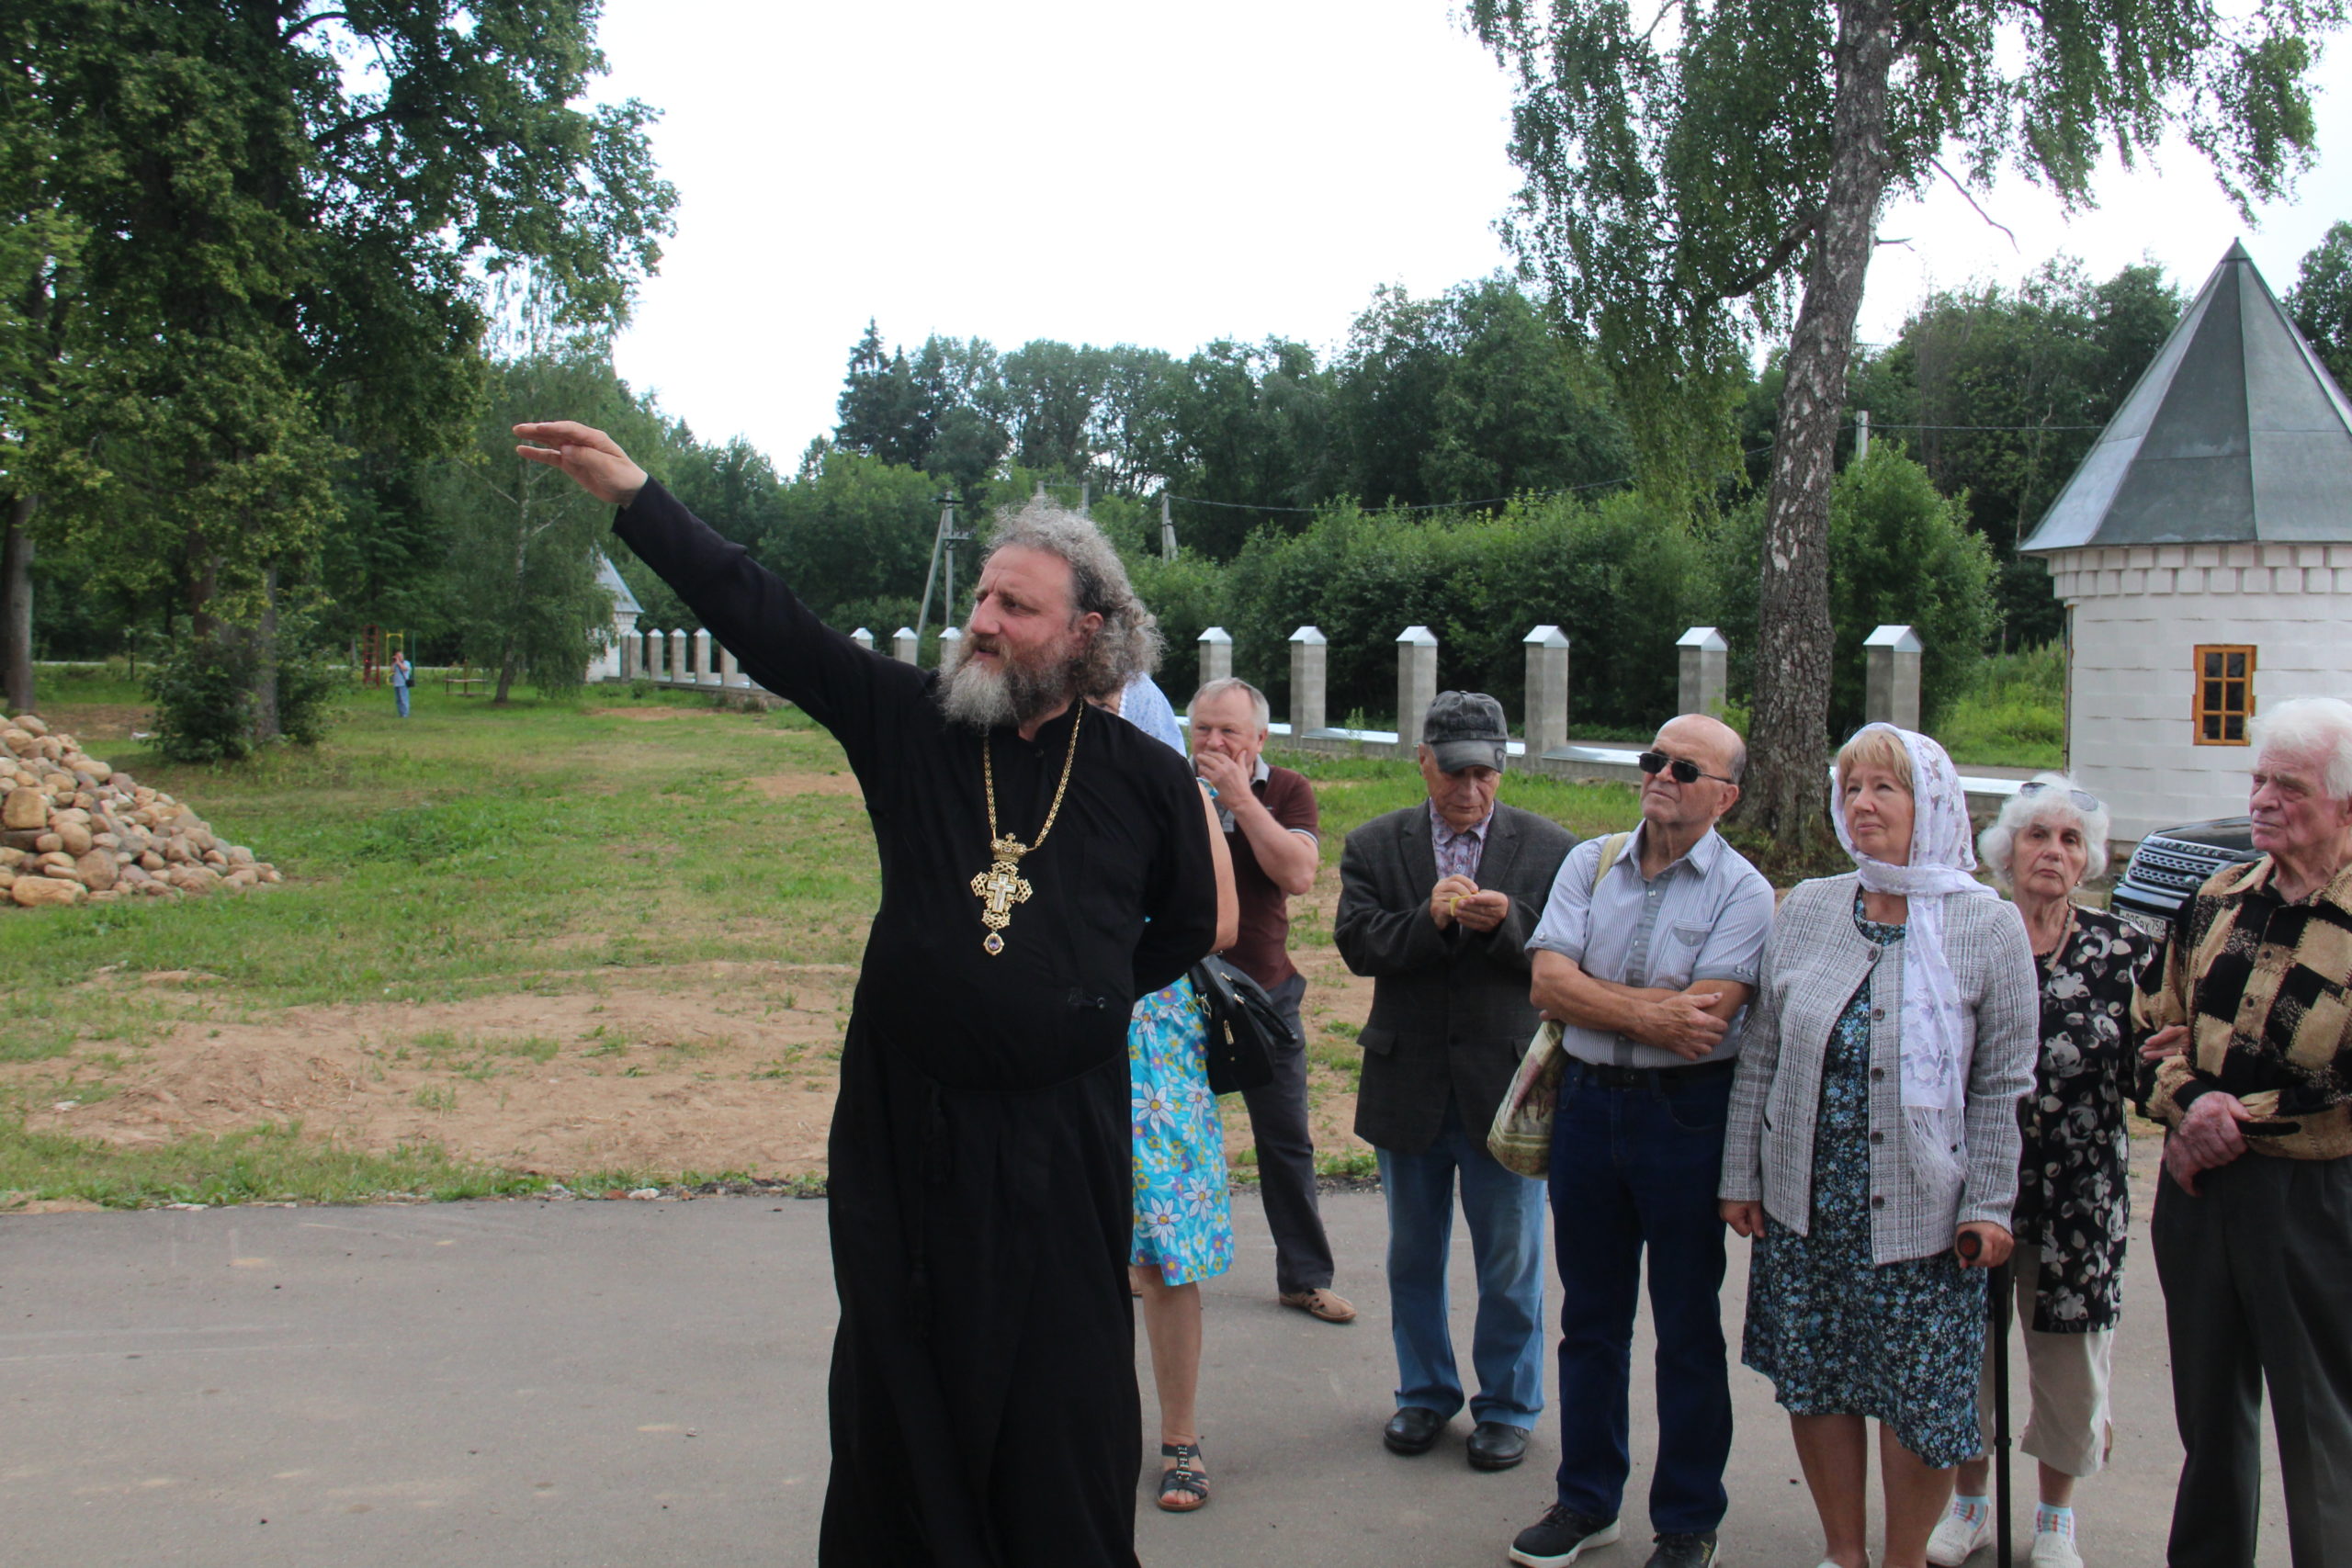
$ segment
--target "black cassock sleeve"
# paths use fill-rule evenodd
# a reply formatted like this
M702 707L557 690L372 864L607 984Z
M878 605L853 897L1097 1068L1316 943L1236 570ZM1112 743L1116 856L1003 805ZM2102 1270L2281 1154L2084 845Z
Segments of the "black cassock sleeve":
M1215 873L1205 813L1199 807L1198 786L1187 775L1173 797L1172 819L1147 886L1147 924L1133 958L1136 995L1140 998L1168 987L1212 951L1216 933L1216 898Z
M638 496L616 515L614 533L672 587L758 684L798 705L835 736L862 777L875 759L877 734L889 716L923 699L930 678L911 665L876 654L822 624L775 574L752 560L747 550L703 524L656 481L650 480Z

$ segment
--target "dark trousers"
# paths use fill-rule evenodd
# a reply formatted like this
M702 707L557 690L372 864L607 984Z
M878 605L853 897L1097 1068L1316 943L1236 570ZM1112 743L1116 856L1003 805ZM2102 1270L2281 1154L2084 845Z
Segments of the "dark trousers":
M2165 1174L2160 1179L2152 1224L2155 1258L2165 1301L2177 1422L2185 1454L2167 1549L2170 1568L2253 1568L2260 1503L2260 1413L2266 1382L2273 1410L2293 1568L2345 1568L2352 1563L2352 1157L2309 1162L2250 1153L2198 1177L2199 1195L2187 1194Z
M1734 1432L1727 1357L1719 1308L1726 1247L1716 1198L1732 1073L1633 1089L1603 1088L1582 1064L1570 1059L1564 1070L1550 1175L1556 1259L1562 1283L1558 1403L1562 1415L1562 1457L1556 1476L1558 1502L1605 1519L1618 1517L1627 1477L1631 1346L1645 1250L1656 1341L1655 1395L1660 1445L1648 1498L1650 1523L1661 1534L1716 1529L1728 1506L1723 1477Z
M1277 1287L1282 1293L1296 1293L1330 1286L1334 1277L1334 1257L1319 1214L1312 1139L1308 1125L1306 1062L1299 1008L1306 986L1304 976L1295 975L1268 994L1290 1023L1298 1045L1275 1055L1273 1080L1243 1093L1254 1136L1261 1201L1275 1246Z

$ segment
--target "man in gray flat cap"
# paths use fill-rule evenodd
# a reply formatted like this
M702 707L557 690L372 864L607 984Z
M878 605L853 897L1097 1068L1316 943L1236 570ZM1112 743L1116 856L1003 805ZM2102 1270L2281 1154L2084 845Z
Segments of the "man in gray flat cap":
M1525 945L1574 838L1548 819L1496 802L1508 741L1501 705L1486 694L1442 692L1428 710L1418 751L1428 799L1360 826L1345 842L1334 941L1351 971L1375 979L1354 1130L1376 1149L1390 1228L1386 1262L1399 1381L1383 1442L1399 1455L1428 1452L1464 1398L1452 1346L1446 1281L1457 1179L1476 1263L1478 1294L1472 1359L1478 1381L1466 1459L1475 1469L1502 1471L1519 1464L1544 1405L1543 1285L1544 1183L1514 1174L1487 1153L1485 1135L1536 1024Z

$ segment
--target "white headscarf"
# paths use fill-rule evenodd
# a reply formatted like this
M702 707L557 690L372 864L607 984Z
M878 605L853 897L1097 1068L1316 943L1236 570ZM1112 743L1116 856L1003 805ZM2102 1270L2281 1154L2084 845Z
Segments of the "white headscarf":
M1963 790L1947 752L1930 738L1880 722L1859 731L1885 730L1899 738L1910 758L1915 807L1909 864L1892 865L1856 850L1846 821L1842 786L1833 817L1839 841L1857 864L1860 882L1867 891L1905 897L1909 901L1904 956L1899 1059L1901 1100L1905 1114L1905 1134L1918 1168L1953 1187L1964 1180L1964 1103L1970 1065L1964 1053L1966 1007L1944 947L1944 900L1952 897L1993 897L1993 890L1973 876L1976 864Z

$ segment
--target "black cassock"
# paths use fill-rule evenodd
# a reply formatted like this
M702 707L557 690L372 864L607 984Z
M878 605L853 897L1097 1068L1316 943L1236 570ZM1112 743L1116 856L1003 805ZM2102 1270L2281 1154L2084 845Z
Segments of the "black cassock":
M990 869L981 736L944 722L933 700L936 675L872 653L820 624L782 582L650 482L614 526L763 686L795 702L838 738L861 784L877 840L883 887L857 985L829 1147L829 1221L841 1314L831 1373L832 1461L819 1557L837 1568L1131 1564L1140 1422L1126 1279L1132 1206L1127 1024L1132 1001L1178 977L1215 940L1215 876L1198 788L1173 750L1112 716L1074 707L1025 742L1011 728L990 734L999 830L1035 845L1076 728L1077 751L1057 823L1018 866L1031 895L1012 908L1001 953L990 956L972 878Z

